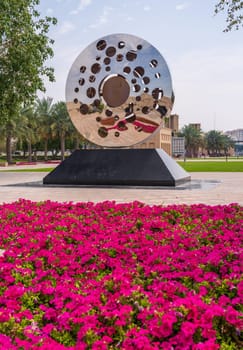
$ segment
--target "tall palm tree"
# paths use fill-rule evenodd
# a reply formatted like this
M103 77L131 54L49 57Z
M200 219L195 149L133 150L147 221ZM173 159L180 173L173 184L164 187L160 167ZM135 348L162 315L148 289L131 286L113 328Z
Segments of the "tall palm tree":
M60 101L60 102L55 103L53 107L53 122L51 126L53 136L56 137L58 136L60 140L61 158L61 160L64 160L65 156L65 140L67 136L74 132L74 128L69 116L68 113L65 102Z
M234 147L234 143L232 139L227 135L225 135L221 132L216 130L212 130L208 132L207 132L205 136L206 142L206 147L209 154L209 155L218 156L222 155L222 151L223 151L225 155L226 155L230 148Z
M39 139L39 135L37 131L37 122L33 106L26 106L28 107L23 107L20 113L21 114L22 126L22 131L19 136L20 139L27 142L28 152L28 161L31 162L32 160L32 145L36 143Z
M198 155L199 147L201 146L202 142L202 135L201 130L199 130L192 125L188 124L190 125L185 125L182 129L178 134L178 136L183 136L185 139L185 144L186 152L189 157L195 157Z
M1 124L0 129L0 134L2 135L2 139L5 140L5 144L7 163L11 164L13 160L12 157L12 150L13 140L16 139L22 134L23 130L23 122L22 117L20 112L16 113L15 114L11 116L13 117L7 119Z
M54 121L54 117L53 116L54 110L53 99L49 97L45 98L39 99L37 99L35 105L35 112L38 125L38 130L40 137L44 142L44 159L47 160L48 148L48 141L51 137L51 126Z

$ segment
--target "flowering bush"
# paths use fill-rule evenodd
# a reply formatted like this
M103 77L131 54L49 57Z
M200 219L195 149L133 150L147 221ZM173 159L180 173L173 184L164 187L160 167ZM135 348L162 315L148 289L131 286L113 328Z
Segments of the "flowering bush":
M49 201L36 203L24 199L14 203L0 205L0 349L94 349L98 350L117 349L212 350L216 349L231 350L243 348L243 276L242 272L243 251L242 247L243 221L243 208L236 204L221 206L194 205L148 206L138 202L127 204L116 204L112 202L94 203L58 203Z

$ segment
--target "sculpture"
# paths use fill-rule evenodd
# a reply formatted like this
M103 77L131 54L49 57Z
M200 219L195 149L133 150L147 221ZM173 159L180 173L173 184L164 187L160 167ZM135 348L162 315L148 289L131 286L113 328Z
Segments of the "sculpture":
M99 39L88 46L75 60L68 75L66 86L66 100L68 112L73 123L79 132L88 140L102 148L93 150L77 150L42 180L44 184L108 186L175 186L186 181L190 180L190 176L166 153L161 149L131 149L130 147L145 141L163 126L163 118L170 115L174 100L170 72L164 59L156 49L146 41L133 35L123 34L113 34Z
M170 74L167 64L156 48L143 39L127 34L112 34L97 40L88 46L75 60L68 75L66 86L66 94L67 108L74 125L83 136L91 142L104 147L128 147L143 142L162 126L162 119L169 114L172 108L174 99Z

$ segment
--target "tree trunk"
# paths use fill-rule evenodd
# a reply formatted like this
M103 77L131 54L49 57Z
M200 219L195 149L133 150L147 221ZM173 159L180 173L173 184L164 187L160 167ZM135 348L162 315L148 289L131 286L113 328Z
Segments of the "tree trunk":
M7 161L10 165L12 162L12 151L11 147L12 149L11 144L11 132L9 131L7 131L6 142L6 153Z
M44 160L47 161L48 159L48 154L47 156L48 150L48 141L46 138L44 141Z
M28 141L28 162L32 162L32 147L31 142Z
M78 150L79 148L79 139L77 136L75 139L75 147L74 145L75 150Z
M63 161L65 158L65 137L63 134L60 139L61 153L61 160Z

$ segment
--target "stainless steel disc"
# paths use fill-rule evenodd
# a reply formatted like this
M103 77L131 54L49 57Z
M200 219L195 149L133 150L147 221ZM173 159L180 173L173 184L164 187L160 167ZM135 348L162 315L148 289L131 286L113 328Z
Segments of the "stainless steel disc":
M66 86L66 94L67 108L72 121L79 132L89 141L103 147L128 147L138 143L143 142L161 127L163 117L170 114L174 99L170 72L164 59L157 49L146 41L133 35L123 34L112 34L99 39L88 46L75 60L68 75Z

